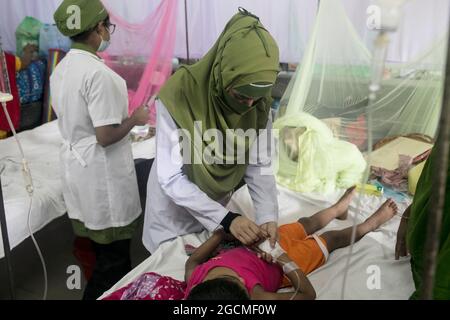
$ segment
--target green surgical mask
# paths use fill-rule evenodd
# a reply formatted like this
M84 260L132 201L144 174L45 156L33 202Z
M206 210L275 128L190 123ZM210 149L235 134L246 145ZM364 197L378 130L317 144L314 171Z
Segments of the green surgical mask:
M252 107L246 104L240 102L235 98L227 91L223 92L224 103L234 111L239 114L243 114L255 108L256 104L255 103Z
M268 96L270 95L273 88L273 84L271 83L253 83L255 84L250 84L237 87L235 85L234 90L245 96L252 97L263 97ZM259 98L255 98L256 101Z

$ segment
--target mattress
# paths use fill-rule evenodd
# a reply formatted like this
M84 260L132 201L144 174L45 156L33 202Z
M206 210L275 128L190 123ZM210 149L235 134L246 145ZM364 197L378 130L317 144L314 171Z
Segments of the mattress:
M59 151L62 140L56 121L52 121L32 130L19 133L20 140L31 171L35 188L31 214L31 224L33 232L39 231L50 222L66 213L66 209L62 194L59 172ZM29 236L27 224L29 204L29 198L24 188L20 154L14 138L9 138L0 142L0 168L1 180L9 238L11 248L16 247ZM134 159L153 159L155 154L155 142L153 138L142 142L132 143ZM0 236L0 258L4 257L4 251L2 239Z

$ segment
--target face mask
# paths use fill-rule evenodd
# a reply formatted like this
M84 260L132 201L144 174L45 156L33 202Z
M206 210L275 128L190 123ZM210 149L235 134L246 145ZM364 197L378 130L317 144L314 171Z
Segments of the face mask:
M245 104L241 103L229 94L228 92L224 91L223 96L224 103L236 113L239 114L243 114L251 110L253 108Z
M223 93L223 99L226 104L237 113L239 114L243 114L255 108L262 100L262 98L256 98L254 99L252 107L247 104L241 102L231 95L228 91L224 90Z
M100 52L102 52L106 50L110 45L110 41L105 41L101 36L100 34L100 36L102 40L99 47L97 51Z

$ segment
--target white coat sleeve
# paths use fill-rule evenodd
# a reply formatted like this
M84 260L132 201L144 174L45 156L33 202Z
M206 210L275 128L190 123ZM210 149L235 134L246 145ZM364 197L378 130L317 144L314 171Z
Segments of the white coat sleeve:
M116 96L118 88L111 76L107 71L99 70L94 73L86 91L88 93L85 95L88 105L88 111L92 121L93 125L95 128L108 125L121 124L123 117L123 106L117 106Z
M254 205L256 223L259 225L269 222L278 222L278 209L277 190L276 183L272 168L272 149L273 147L272 118L270 114L266 129L259 135L257 140L252 147L250 153L250 163L247 168L244 178Z
M156 103L157 109L156 153L157 169L157 177L163 191L175 204L184 208L209 231L213 231L217 229L224 218L227 214L228 210L218 202L213 200L196 185L190 181L186 175L182 172L183 161L180 149L178 130L177 126L162 102L158 100Z

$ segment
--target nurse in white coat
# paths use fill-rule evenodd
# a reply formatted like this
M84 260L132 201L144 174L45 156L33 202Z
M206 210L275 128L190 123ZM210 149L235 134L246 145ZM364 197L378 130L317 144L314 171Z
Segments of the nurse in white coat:
M164 242L186 234L222 228L246 245L250 245L269 236L274 246L277 236L278 205L275 179L271 171L271 92L279 70L279 52L277 44L256 17L244 10L240 10L229 22L214 46L200 61L191 66L184 66L171 77L160 92L157 104L156 158L149 177L146 209L143 234L143 243L150 252L154 251ZM253 221L226 208L232 194L244 184L248 186L256 214ZM239 137L238 131L257 133L257 140ZM210 162L206 157L211 146L214 151ZM187 134L180 143L180 130ZM245 158L237 156L241 150ZM194 155L193 159L186 154ZM232 134L229 140L228 133Z
M105 65L96 52L106 50L110 40L110 33L116 27L110 24L107 11L99 0L64 0L54 15L59 30L73 41L72 48L56 68L50 79L50 83L54 108L57 115L59 128L64 141L60 152L62 181L64 198L76 235L90 239L96 258L95 266L84 293L84 299L96 299L131 270L129 248L131 239L141 212L139 195L129 133L134 126L147 124L148 120L148 110L141 106L128 118L128 98L126 82L121 77ZM79 26L75 25L78 17Z

